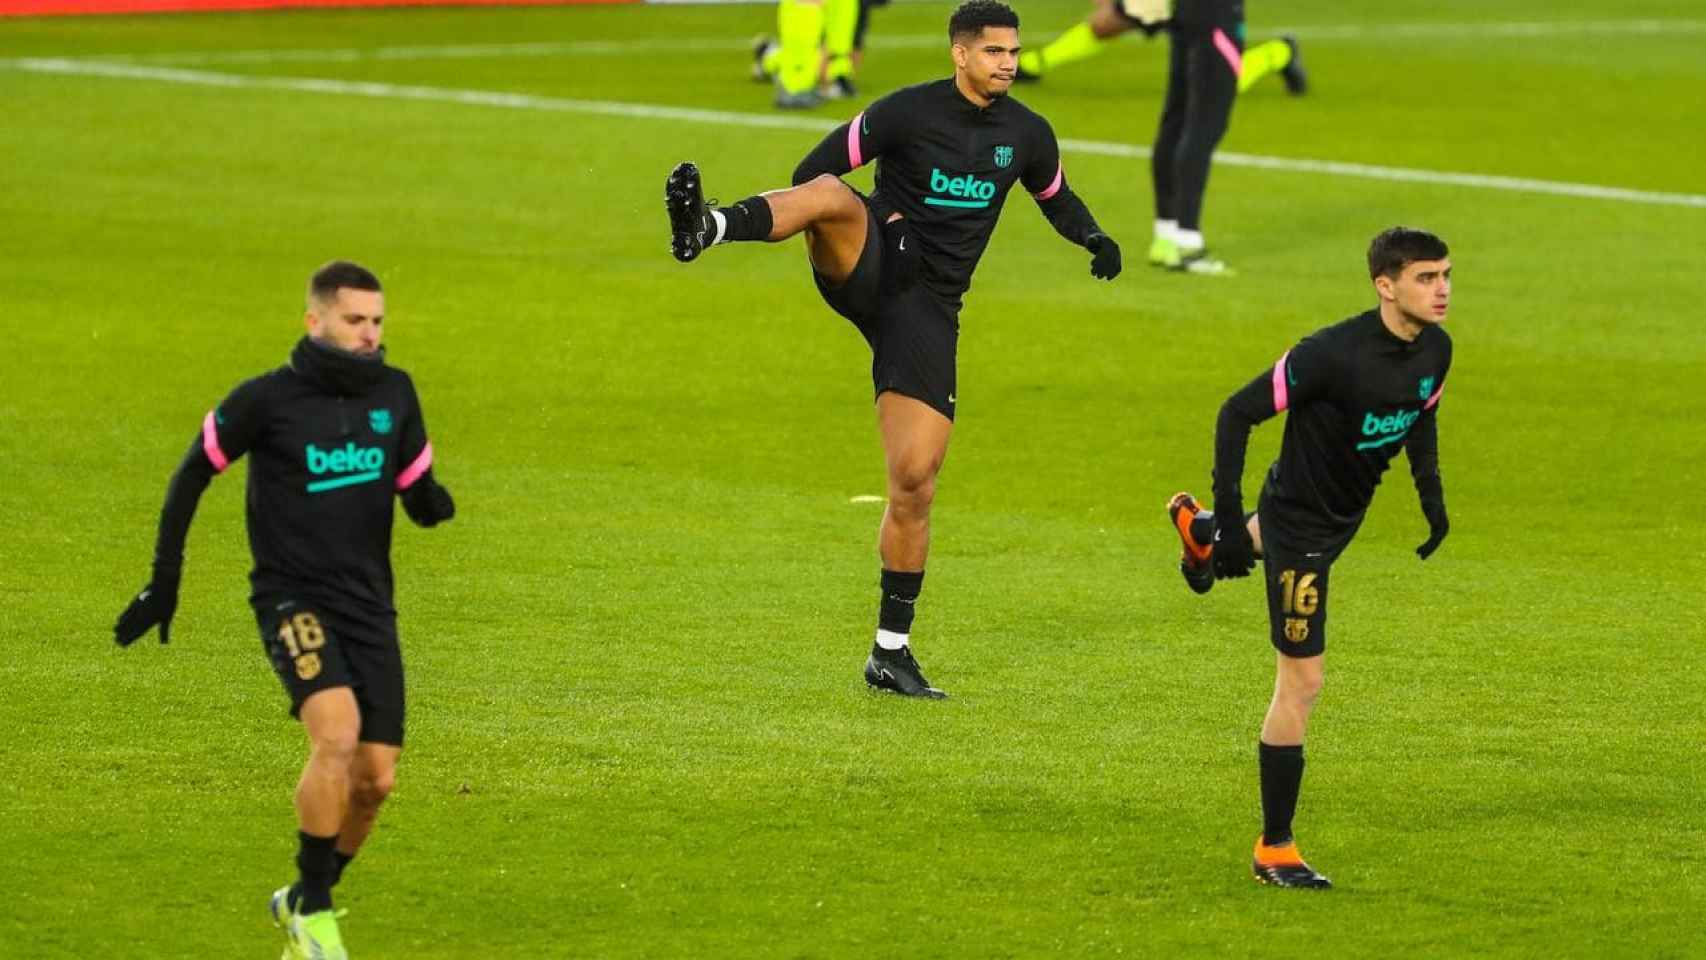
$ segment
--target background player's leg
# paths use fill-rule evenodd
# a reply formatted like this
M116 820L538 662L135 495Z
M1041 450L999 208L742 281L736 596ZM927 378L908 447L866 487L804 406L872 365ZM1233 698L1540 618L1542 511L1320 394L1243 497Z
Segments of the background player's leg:
M298 863L300 873L301 913L308 914L331 909L330 884L336 870L334 848L349 797L350 772L357 748L361 720L357 703L350 687L335 687L315 692L303 702L299 715L310 741L310 755L297 786L295 801L300 827Z
M1104 49L1105 43L1131 29L1131 23L1114 11L1112 0L1097 0L1090 15L1038 50L1022 52L1019 62L1020 77L1024 79L1036 79L1048 72L1065 65L1094 57Z
M777 106L787 108L815 106L818 101L815 89L819 74L820 44L824 23L822 0L780 0L778 8L778 32L781 51L777 66Z
M861 11L860 0L824 0L824 16L823 43L825 58L824 78L825 82L824 94L834 100L855 97L856 91L852 81L854 73L853 49Z
M1213 153L1228 127L1233 104L1236 98L1241 59L1238 43L1224 30L1217 27L1191 44L1188 67L1189 96L1185 112L1184 129L1174 156L1175 196L1178 229L1175 236L1183 266L1191 268L1194 260L1200 260L1205 247L1201 229L1201 213ZM1196 272L1224 272L1224 264L1218 269L1192 269Z
M1176 29L1169 30L1169 72L1163 107L1151 158L1151 169L1155 211L1154 237L1149 256L1151 264L1170 266L1177 265L1178 257L1174 235L1178 225L1176 194L1175 157L1184 132L1186 109L1189 90L1187 53L1189 40Z
M358 744L351 767L347 810L339 830L336 845L337 864L332 881L334 887L343 870L355 856L373 829L380 807L393 789L397 762L402 748L393 745L363 741Z
M1270 74L1283 70L1292 62L1295 42L1288 39L1276 39L1259 44L1244 51L1238 85L1238 93L1244 93Z

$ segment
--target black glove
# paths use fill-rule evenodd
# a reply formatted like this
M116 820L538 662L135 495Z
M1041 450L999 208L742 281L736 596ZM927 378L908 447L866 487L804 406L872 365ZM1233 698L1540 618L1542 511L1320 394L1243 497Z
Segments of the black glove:
M880 287L884 293L898 293L910 287L916 282L920 265L920 252L915 238L911 236L905 217L897 217L883 223L881 227L883 250L880 277Z
M403 493L401 499L406 512L412 521L422 527L430 527L453 518L455 514L454 502L448 490L429 476L423 476Z
M114 626L114 641L122 647L128 647L155 626L159 626L160 644L169 643L170 628L178 600L178 580L157 575L143 588L120 615Z
M1248 576L1255 565L1254 545L1247 529L1242 510L1237 508L1227 511L1216 510L1214 518L1214 533L1212 563L1216 579L1239 578Z
M1112 238L1102 233L1093 233L1085 240L1085 247L1093 254L1093 258L1090 271L1093 277L1105 280L1110 280L1118 276L1122 268L1120 248Z
M1449 522L1443 496L1444 495L1422 498L1421 507L1430 527L1430 537L1415 549L1419 559L1426 560L1435 552L1449 532Z

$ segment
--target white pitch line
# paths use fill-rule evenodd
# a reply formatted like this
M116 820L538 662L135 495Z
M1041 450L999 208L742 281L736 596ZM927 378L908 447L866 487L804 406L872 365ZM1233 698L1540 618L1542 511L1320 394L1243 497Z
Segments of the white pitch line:
M751 38L676 38L627 40L495 43L307 49L291 48L79 55L57 55L48 58L190 66L317 62L402 61L448 59L492 59L534 57L630 56L663 53L723 52L751 49ZM1311 41L1403 39L1494 39L1621 35L1650 36L1706 34L1706 20L1640 20L1390 24L1382 26L1346 25L1284 26L1259 29L1262 35L1288 33ZM876 49L918 49L947 46L945 37L938 33L887 35L873 34L869 45Z
M640 119L651 119L725 126L826 132L838 125L836 121L771 113L757 114L660 105L550 97L528 94L311 78L229 74L155 66L45 58L20 58L5 65L31 73L152 81L224 88L288 91ZM1490 175L1378 166L1357 163L1274 157L1222 151L1215 154L1215 164L1359 178L1706 209L1706 195L1647 191L1598 185ZM1060 142L1063 150L1084 154L1143 159L1151 155L1148 147L1112 142L1065 139Z

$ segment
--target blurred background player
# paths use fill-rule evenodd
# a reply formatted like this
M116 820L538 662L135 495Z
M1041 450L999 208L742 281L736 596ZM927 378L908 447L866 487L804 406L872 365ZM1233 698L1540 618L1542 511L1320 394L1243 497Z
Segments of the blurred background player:
M889 0L780 0L778 7L778 39L766 36L754 41L753 79L776 84L776 107L783 109L810 109L823 101L856 97L854 77L861 64L864 38L868 29L871 8L888 4Z
M1165 0L1126 0L1125 12L1150 24L1163 15L1170 45L1168 81L1158 131L1152 148L1151 169L1155 209L1154 233L1148 259L1155 266L1191 274L1218 275L1231 273L1226 263L1209 255L1201 227L1202 210L1213 152L1228 128L1232 108L1244 70L1244 0L1178 0L1168 12ZM1292 49L1286 63L1300 79L1302 70Z
M1040 81L1044 75L1069 64L1091 58L1102 52L1108 41L1133 30L1139 30L1150 37L1165 28L1171 4L1159 9L1143 10L1144 4L1133 1L1122 6L1120 0L1096 0L1091 15L1042 48L1021 52L1017 80L1022 83ZM1282 73L1288 93L1301 96L1308 88L1296 38L1288 35L1245 50L1237 92L1245 92L1265 77L1277 72Z

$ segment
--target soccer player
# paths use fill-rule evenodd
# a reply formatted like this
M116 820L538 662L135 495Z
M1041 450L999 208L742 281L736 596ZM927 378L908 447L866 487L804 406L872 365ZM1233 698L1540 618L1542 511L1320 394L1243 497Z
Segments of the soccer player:
M433 452L413 383L403 370L387 365L381 345L384 301L378 278L358 264L334 260L313 274L307 291L306 336L297 342L286 365L240 383L206 418L170 483L159 523L151 580L117 619L114 639L125 648L157 625L161 643L168 643L181 578L183 548L199 499L215 475L250 453L246 521L253 562L250 601L258 622L262 646L309 738L309 756L294 794L299 826L298 882L272 894L271 912L288 937L286 957L345 958L330 891L374 827L379 808L392 789L404 732L404 688L389 558L395 496L413 521L426 528L453 518L453 498L433 476Z
M734 241L779 241L803 232L815 282L826 303L856 326L870 346L878 422L887 464L887 507L880 525L881 597L878 631L864 674L870 686L913 696L944 697L925 680L908 643L927 556L929 513L955 414L958 319L962 299L1012 186L1022 183L1060 235L1092 253L1091 275L1108 280L1120 273L1120 252L1065 181L1056 137L1046 120L1007 96L1019 51L1018 16L997 0L968 0L952 13L948 26L954 76L902 89L881 99L831 133L796 167L792 188L758 195L723 208L705 205L698 167L682 162L667 178L665 191L675 257L690 262L708 247ZM838 177L875 159L877 188L866 199Z
M1069 64L1089 59L1101 53L1108 41L1137 28L1150 37L1166 28L1173 4L1156 0L1095 0L1091 15L1037 51L1025 51L1021 56L1016 80L1021 83L1040 81L1044 75ZM1299 96L1307 92L1307 79L1296 38L1288 35L1261 44L1244 51L1237 89L1239 93L1246 92L1262 79L1275 72L1280 72L1290 95Z
M1254 848L1253 870L1259 881L1280 886L1326 888L1332 884L1300 858L1291 829L1304 767L1303 742L1309 716L1322 685L1331 567L1356 534L1384 471L1400 449L1405 449L1430 536L1415 552L1426 561L1450 530L1438 462L1437 410L1453 356L1451 339L1441 327L1449 304L1452 268L1446 243L1430 233L1398 226L1374 237L1366 258L1379 306L1306 337L1223 404L1217 421L1213 476L1214 512L1201 510L1188 492L1173 496L1167 511L1185 546L1180 568L1192 590L1205 594L1218 578L1247 577L1259 555L1265 572L1271 643L1278 652L1275 690L1260 733L1259 764L1263 828ZM1279 458L1268 470L1255 514L1245 516L1241 482L1251 427L1288 410Z

